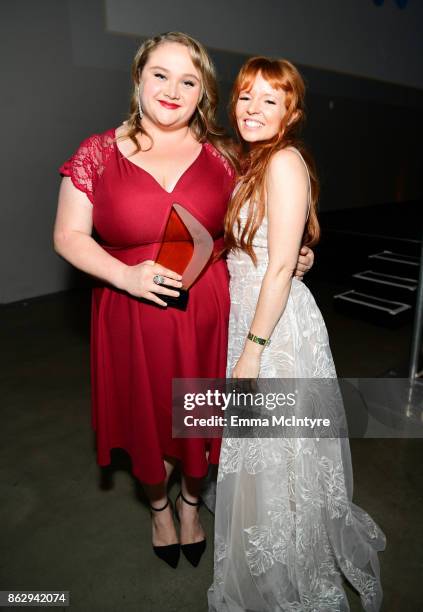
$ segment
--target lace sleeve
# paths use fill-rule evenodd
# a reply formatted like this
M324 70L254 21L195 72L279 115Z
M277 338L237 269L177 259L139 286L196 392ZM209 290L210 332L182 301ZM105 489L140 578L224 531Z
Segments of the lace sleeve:
M231 181L235 181L236 175L235 170L228 160L214 145L207 141L204 146L211 154L221 162L225 170L228 177Z
M103 147L100 135L93 135L82 142L74 154L60 167L59 171L62 176L70 177L75 187L86 194L93 205L95 188L97 180L103 166Z

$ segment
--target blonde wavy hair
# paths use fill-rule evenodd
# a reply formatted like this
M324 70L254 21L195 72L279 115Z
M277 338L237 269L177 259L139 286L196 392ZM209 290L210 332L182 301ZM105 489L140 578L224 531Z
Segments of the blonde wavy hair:
M136 136L140 133L146 135L152 143L152 138L143 127L138 110L138 89L141 75L151 53L160 45L166 43L175 43L183 45L188 49L194 65L198 70L201 76L201 95L195 111L189 123L191 129L196 139L201 143L207 141L211 142L234 166L236 159L229 139L222 128L217 123L216 116L218 101L218 89L215 68L205 48L196 40L185 33L177 32L167 32L147 39L140 47L136 53L133 61L131 70L133 89L130 101L129 115L125 125L126 129L124 137L129 137L133 143L137 152L142 149Z

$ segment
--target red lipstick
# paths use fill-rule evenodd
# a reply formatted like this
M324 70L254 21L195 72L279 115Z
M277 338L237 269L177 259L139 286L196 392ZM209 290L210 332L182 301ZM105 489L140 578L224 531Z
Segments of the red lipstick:
M164 107L168 109L176 109L180 107L180 105L164 101L160 100L159 99L159 103Z

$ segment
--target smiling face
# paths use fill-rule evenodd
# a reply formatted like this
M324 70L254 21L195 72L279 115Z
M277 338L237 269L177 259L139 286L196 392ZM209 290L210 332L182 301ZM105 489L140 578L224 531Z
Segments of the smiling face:
M239 131L242 138L249 143L269 140L278 134L281 124L283 118L287 112L285 102L286 95L284 89L274 89L269 82L265 80L259 72L256 76L252 85L248 90L241 90L239 94L235 109L235 115Z
M194 65L187 47L178 43L163 43L151 52L141 74L140 83L140 100L144 115L143 120L155 124L163 129L176 129L187 126L197 107L202 91L201 76L198 70Z

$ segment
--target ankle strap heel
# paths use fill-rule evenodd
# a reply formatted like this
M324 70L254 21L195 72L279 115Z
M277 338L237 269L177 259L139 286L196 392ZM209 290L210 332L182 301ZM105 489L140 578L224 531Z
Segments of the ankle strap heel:
M190 543L186 544L181 544L180 547L184 555L189 562L192 566L197 567L206 548L206 539L204 539L199 542ZM179 514L176 508L176 502L180 497L183 502L190 506L199 508L203 503L201 496L197 502L192 502L186 499L182 493L182 491L180 491L175 501L175 514L178 521L180 522Z
M153 545L153 551L160 559L166 563L171 567L175 569L178 564L180 556L180 551L181 549L180 544L170 544L172 545L158 546ZM173 513L173 506L168 496L165 505L159 508L155 508L151 503L149 504L150 508L151 515L153 515L153 512L160 512L166 509L170 504Z
M160 508L156 508L151 505L151 503L149 504L150 508L150 510L157 512L160 512L166 509L169 505L170 502L171 504L169 497L168 497L166 502L164 506Z
M182 492L183 491L180 491L175 501L180 497L183 501L184 502L189 505L195 507L200 507L203 503L201 496L197 502L193 502L186 499Z

